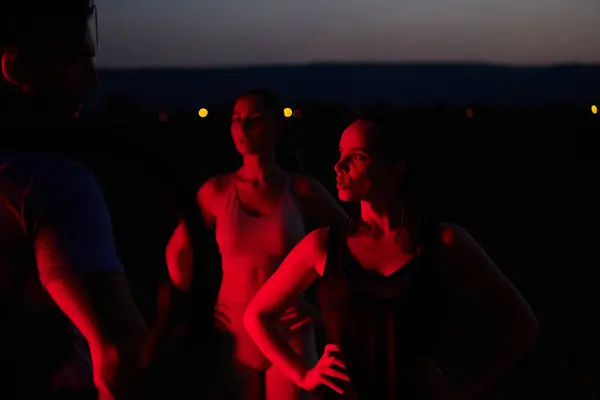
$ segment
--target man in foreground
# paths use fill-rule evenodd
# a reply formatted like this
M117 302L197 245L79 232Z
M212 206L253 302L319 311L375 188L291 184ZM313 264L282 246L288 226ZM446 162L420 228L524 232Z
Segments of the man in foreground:
M70 393L95 388L100 399L126 399L132 396L136 386L139 354L147 329L134 301L116 253L109 214L105 202L92 173L80 165L51 154L48 150L64 147L73 119L78 116L84 96L98 83L93 61L96 46L89 24L96 8L86 0L64 0L57 2L33 0L11 0L3 9L0 18L0 53L2 57L2 76L0 84L0 264L0 344L6 371L0 379L2 394L37 395L56 393L59 389ZM89 346L91 363L86 348L76 345L80 332Z

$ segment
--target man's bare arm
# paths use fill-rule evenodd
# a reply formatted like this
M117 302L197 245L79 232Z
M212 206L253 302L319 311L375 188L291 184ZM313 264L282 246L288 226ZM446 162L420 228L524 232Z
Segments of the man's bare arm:
M46 289L56 303L85 337L89 344L94 372L94 383L99 393L99 399L117 399L134 397L139 373L138 369L146 332L146 326L137 308L124 275L120 273L108 272L107 273L87 274L80 277L67 277L47 283Z
M146 327L134 301L116 252L109 214L101 192L92 174L82 167L65 162L48 165L48 168L33 184L25 200L25 219L28 232L33 242L40 279L55 302L85 337L90 347L95 382L101 399L130 398L135 387L139 354L146 331Z

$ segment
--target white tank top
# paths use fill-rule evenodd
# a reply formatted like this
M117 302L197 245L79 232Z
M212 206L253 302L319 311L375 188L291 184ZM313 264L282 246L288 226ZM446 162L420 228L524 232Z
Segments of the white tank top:
M231 184L225 199L216 217L216 238L222 258L223 280L230 279L240 279L240 285L243 280L252 276L261 281L266 281L280 265L287 254L305 235L305 230L301 215L294 201L291 191L291 179L288 175L281 198L269 214L259 217L251 215L244 211L239 202L235 183ZM219 296L220 301L228 301L222 295L229 296L222 292ZM224 281L220 287L227 286Z

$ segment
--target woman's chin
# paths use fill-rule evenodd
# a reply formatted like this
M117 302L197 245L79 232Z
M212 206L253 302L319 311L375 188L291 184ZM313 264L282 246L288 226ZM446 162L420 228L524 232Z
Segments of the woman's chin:
M352 198L352 194L347 191L342 189L338 189L338 197L340 201L345 202L349 202L353 201Z

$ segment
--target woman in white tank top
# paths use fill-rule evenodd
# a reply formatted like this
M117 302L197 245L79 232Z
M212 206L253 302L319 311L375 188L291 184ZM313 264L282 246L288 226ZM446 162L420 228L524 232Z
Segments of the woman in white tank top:
M231 333L235 341L235 360L244 383L244 399L290 400L311 397L302 391L267 360L248 335L242 322L245 309L257 291L281 263L289 251L311 230L337 222L347 217L334 198L313 178L284 171L276 162L275 151L277 140L282 133L284 120L281 105L276 95L266 90L259 89L244 93L237 100L232 113L231 132L236 149L243 157L243 164L236 172L212 177L198 190L197 201L207 228L214 228L221 255L223 276L219 292L216 311L217 325ZM292 304L282 305L282 314L278 328L286 332L291 348L313 365L318 361L310 308L300 296ZM167 263L172 282L181 290L188 290L193 274L191 249L185 224L180 224L172 236L167 249Z

